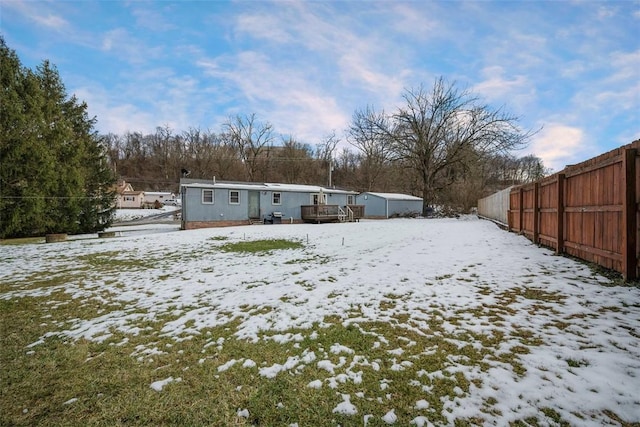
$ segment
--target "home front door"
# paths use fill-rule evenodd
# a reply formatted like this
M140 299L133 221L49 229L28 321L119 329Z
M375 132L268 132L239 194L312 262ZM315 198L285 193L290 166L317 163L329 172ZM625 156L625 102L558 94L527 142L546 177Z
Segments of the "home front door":
M254 219L260 219L260 195L259 191L249 191L248 196L248 214L249 218Z

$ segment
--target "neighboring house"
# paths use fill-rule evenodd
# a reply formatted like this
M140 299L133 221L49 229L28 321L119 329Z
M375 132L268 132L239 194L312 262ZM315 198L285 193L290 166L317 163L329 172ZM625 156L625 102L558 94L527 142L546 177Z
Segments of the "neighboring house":
M365 206L366 218L385 218L411 216L421 216L423 199L421 198L405 194L393 193L363 192L356 197L356 204Z
M294 223L304 222L351 221L358 220L363 213L355 206L356 192L338 189L306 185L262 183L222 182L182 178L180 182L182 202L182 229L189 229L220 226L243 225L254 223Z
M157 202L162 204L166 204L166 201L170 200L171 201L175 201L176 197L175 193L169 192L144 192L144 203L147 204L153 205Z
M142 191L134 191L130 183L123 181L119 181L117 185L116 208L120 209L141 208L143 207L145 193Z

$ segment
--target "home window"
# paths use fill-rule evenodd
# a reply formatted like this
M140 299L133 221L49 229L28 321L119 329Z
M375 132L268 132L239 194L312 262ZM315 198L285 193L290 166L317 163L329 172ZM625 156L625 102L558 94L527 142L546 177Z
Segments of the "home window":
M124 196L124 201L135 201L135 197L133 196Z
M229 193L229 204L240 204L239 191L234 190L230 190Z
M348 205L352 205L355 204L354 197L353 195L348 195L347 198L347 203Z
M279 192L273 192L272 195L272 204L275 205L281 205L281 193Z
M211 189L203 189L202 192L202 203L205 204L213 204L214 202L214 191Z
M312 194L311 201L313 205L324 204L328 203L327 202L326 194L322 193L323 194Z

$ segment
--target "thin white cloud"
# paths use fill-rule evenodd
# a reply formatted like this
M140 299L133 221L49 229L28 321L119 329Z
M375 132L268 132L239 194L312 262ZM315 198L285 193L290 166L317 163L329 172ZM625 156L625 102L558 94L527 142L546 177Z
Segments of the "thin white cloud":
M533 101L534 91L530 83L526 77L522 75L518 75L511 78L505 77L505 69L499 66L490 66L482 70L482 75L484 76L484 80L478 83L473 87L473 91L491 102L497 102L502 103L509 102L510 105L517 104L525 104ZM521 105L520 110L524 109Z
M415 39L424 40L430 37L438 34L438 32L444 31L438 20L434 18L435 14L433 10L439 7L437 3L430 3L428 7L424 7L424 4L417 2L394 2L389 4L383 3L383 6L390 8L382 12L388 14L391 21L393 30L398 33L411 39Z
M357 84L363 89L376 94L381 98L395 97L403 86L400 78L407 74L402 66L399 74L395 68L397 55L394 51L394 46L385 38L376 33L376 24L364 26L350 14L341 14L339 10L328 7L321 3L288 2L275 4L264 10L242 14L238 17L235 32L249 36L258 41L279 42L278 55L284 57L287 67L314 66L314 63L338 67L336 72L343 84ZM373 19L377 19L384 14L369 12ZM326 72L333 72L329 67Z
M610 5L603 6L605 5L599 7L597 13L597 17L600 19L605 19L613 17L618 14L618 9L617 7L613 7Z
M488 67L481 71L485 79L474 86L474 91L482 95L489 100L503 100L506 98L510 97L516 92L520 92L525 89L527 89L528 84L527 79L523 76L519 75L509 79L504 76L505 72L504 68L498 66Z
M61 16L50 9L46 3L38 2L16 1L2 1L2 8L9 8L30 20L38 24L57 31L61 31L66 30L69 26L69 22Z
M156 120L155 114L140 108L134 101L129 103L123 102L109 93L104 88L100 88L94 81L90 86L78 87L73 92L79 99L86 102L88 106L88 111L90 116L96 116L98 120L96 127L100 133L113 133L118 135L122 135L128 132L152 132L159 124Z
M562 170L565 166L588 159L592 154L592 148L588 146L582 129L559 123L549 123L543 128L541 132L534 136L531 144L526 151L530 153L534 154L542 159L545 166L557 171Z
M296 135L307 142L317 142L319 137L329 129L342 129L351 115L343 113L336 100L321 89L302 71L292 69L284 72L265 55L251 51L239 53L237 56L198 61L198 65L204 69L206 74L216 79L222 79L232 84L228 90L238 89L238 102L247 101L249 110L236 113L245 114L256 112L261 120L272 122L279 133Z
M592 77L587 85L583 85L576 89L571 98L571 105L575 113L583 117L583 120L591 122L591 128L606 129L611 122L625 116L632 120L627 125L637 128L637 124L640 119L640 70L640 49L632 52L613 52L603 58L600 64L602 77Z
M291 42L292 38L286 27L282 26L280 21L277 17L273 16L258 14L244 14L237 17L235 32L241 36L247 34L251 35L254 39L271 41L280 43Z
M165 31L175 29L177 28L177 26L165 18L164 15L157 10L158 6L162 5L161 3L159 4L155 4L150 8L135 7L132 12L136 19L136 24L138 27L154 31ZM136 7L139 4L134 3Z
M331 130L340 132L346 127L354 110L369 105L387 107L398 99L413 72L404 62L397 45L390 41L378 27L390 24L384 20L364 26L354 14L344 13L328 4L292 1L255 8L238 15L233 30L236 40L241 40L244 48L250 42L251 49L212 58L202 58L195 63L215 80L215 86L224 86L227 94L235 93L235 99L241 103L246 99L248 111L257 112L264 111L279 132L293 135L312 143ZM389 19L379 10L367 11L368 17Z
M614 52L610 55L610 59L613 69L613 73L609 80L615 82L631 80L640 80L640 49L630 52L622 52L618 51Z
M214 106L200 87L200 83L196 78L189 76L175 76L172 70L166 67L147 70L136 75L126 75L117 87L106 88L97 81L85 78L72 92L80 99L87 102L90 116L98 116L97 128L99 132L121 134L131 130L150 134L159 126L167 126L176 131L183 131L200 125L208 119L207 114Z
M163 52L163 48L158 46L153 47L149 46L144 42L136 37L126 28L120 27L109 30L101 36L101 49L116 56L118 60L125 61L134 64L139 64L144 63L162 56Z
M45 15L38 15L32 16L32 19L37 22L37 23L59 31L67 27L69 24L64 18L51 14Z

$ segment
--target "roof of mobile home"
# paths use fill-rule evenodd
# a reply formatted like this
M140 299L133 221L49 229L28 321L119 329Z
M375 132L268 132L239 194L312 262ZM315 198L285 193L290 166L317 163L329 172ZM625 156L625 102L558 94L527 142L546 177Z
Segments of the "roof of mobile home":
M423 199L422 198L410 195L398 193L386 193L371 192L367 192L362 194L368 194L372 195L389 200L405 200L420 201Z
M358 192L341 189L309 185L272 183L254 183L232 182L225 182L206 180L191 180L181 182L181 186L187 187L204 188L217 188L251 190L262 190L271 191L292 192L315 193L323 192L326 193L355 194Z

